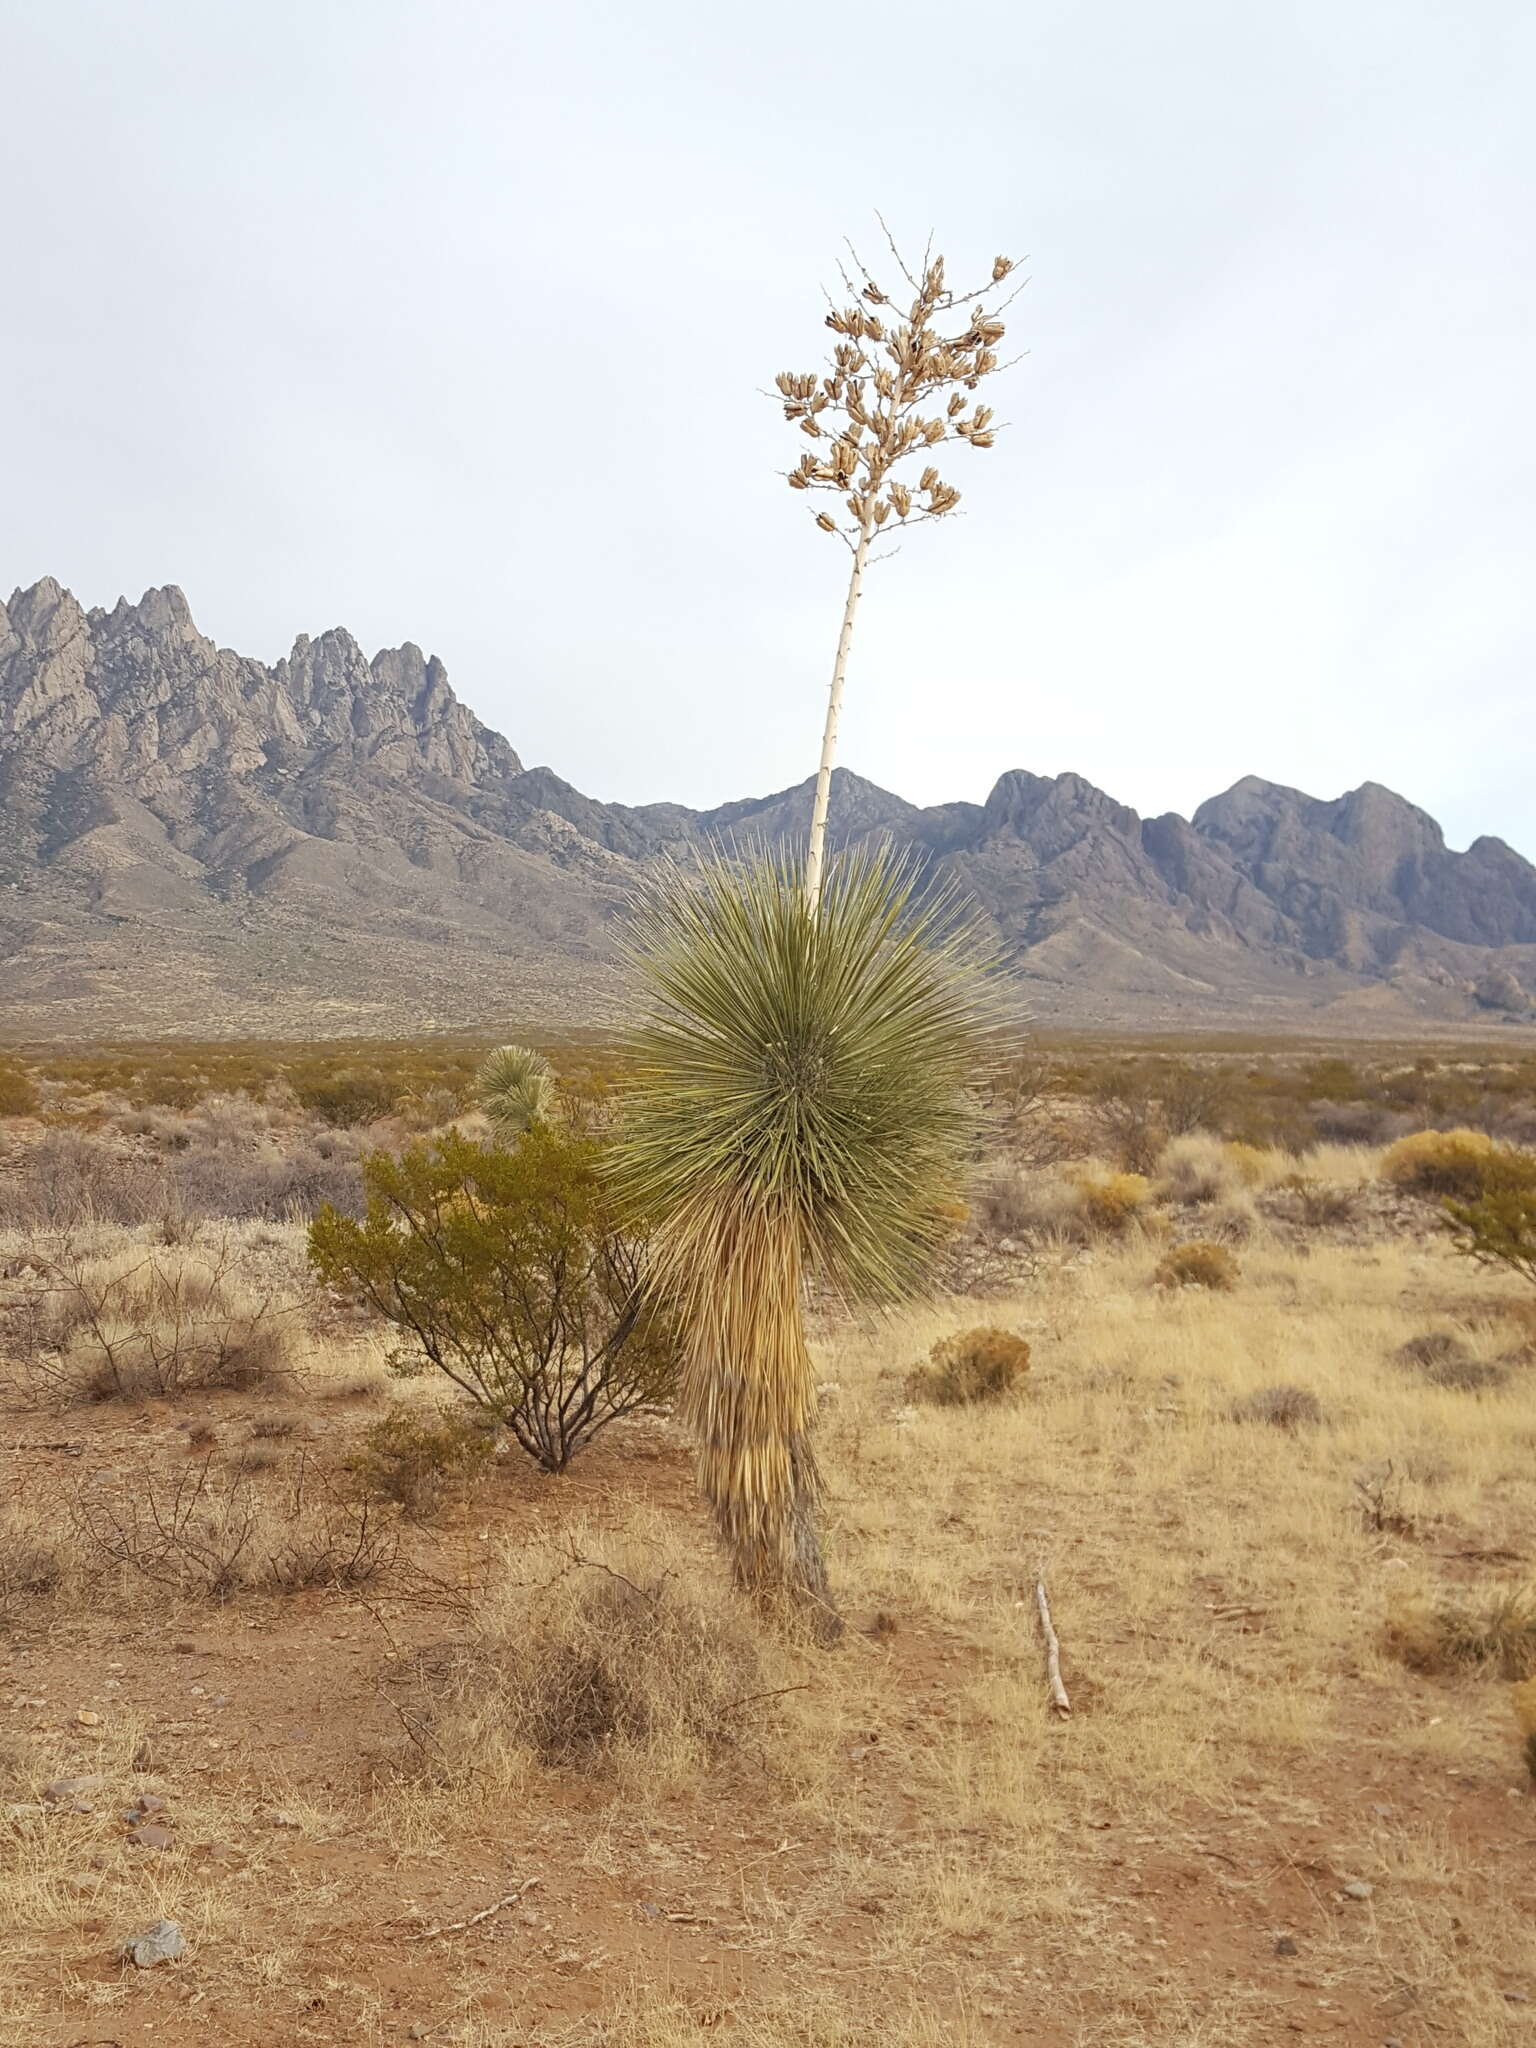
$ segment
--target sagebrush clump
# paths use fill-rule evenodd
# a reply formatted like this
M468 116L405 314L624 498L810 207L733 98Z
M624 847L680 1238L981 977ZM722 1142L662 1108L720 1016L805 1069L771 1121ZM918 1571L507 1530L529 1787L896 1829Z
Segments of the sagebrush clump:
M1231 1290L1240 1276L1240 1268L1232 1252L1223 1245L1198 1239L1169 1248L1158 1264L1153 1275L1155 1285L1168 1289L1196 1287L1220 1291Z
M1442 1131L1426 1130L1401 1138L1389 1147L1382 1162L1382 1175L1389 1183L1414 1193L1474 1199L1482 1194L1508 1152L1484 1132L1464 1127Z
M1000 1400L1016 1391L1021 1377L1029 1371L1031 1354L1028 1342L1014 1333L994 1326L982 1326L959 1331L933 1344L928 1363L914 1368L907 1381L909 1397L942 1406L966 1406Z
M1074 1177L1078 1209L1091 1229L1111 1235L1123 1233L1146 1207L1151 1195L1151 1183L1143 1174L1129 1171L1115 1172L1085 1166Z
M1281 1383L1258 1389L1234 1402L1231 1412L1233 1420L1243 1423L1259 1423L1290 1431L1320 1423L1323 1418L1322 1406L1316 1395L1309 1390L1290 1383Z

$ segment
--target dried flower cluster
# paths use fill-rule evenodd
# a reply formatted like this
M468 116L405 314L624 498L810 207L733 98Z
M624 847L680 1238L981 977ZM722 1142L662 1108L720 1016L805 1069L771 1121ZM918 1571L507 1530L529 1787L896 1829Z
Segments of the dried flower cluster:
M956 440L981 450L993 447L997 431L991 408L968 398L1000 366L997 348L1006 331L999 313L1011 302L1012 292L990 313L980 301L1014 272L1011 258L996 258L989 284L961 294L947 289L943 257L926 260L920 278L908 270L893 246L892 254L914 296L903 314L855 255L856 275L842 274L853 302L830 310L825 322L840 338L825 374L784 372L775 379L786 416L815 444L786 475L791 489L842 494L848 519L819 510L817 526L864 545L890 521L905 524L946 515L957 507L961 494L928 462L913 488L892 474L904 461Z

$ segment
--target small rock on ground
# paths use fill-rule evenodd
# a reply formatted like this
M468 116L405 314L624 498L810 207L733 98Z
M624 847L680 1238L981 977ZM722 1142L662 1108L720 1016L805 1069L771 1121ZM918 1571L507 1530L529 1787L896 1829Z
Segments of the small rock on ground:
M119 1952L121 1960L140 1968L152 1967L160 1963L177 1960L186 1953L186 1942L179 1927L173 1920L161 1919L137 1936L125 1941Z

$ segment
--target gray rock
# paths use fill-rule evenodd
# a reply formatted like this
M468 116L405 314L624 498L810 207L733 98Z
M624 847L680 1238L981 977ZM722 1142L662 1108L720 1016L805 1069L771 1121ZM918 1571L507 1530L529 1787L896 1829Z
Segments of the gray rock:
M1342 1886L1342 1896L1352 1901L1362 1902L1370 1900L1374 1895L1374 1887L1369 1882L1359 1879L1351 1879Z
M119 1951L119 1959L138 1968L150 1968L162 1963L178 1960L187 1952L185 1939L177 1923L167 1918L156 1922L142 1933L124 1942Z

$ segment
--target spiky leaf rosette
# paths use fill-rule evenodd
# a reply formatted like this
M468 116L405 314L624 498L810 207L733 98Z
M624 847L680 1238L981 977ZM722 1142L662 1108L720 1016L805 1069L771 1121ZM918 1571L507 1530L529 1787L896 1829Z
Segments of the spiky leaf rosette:
M794 1579L790 1498L815 1486L807 1437L815 1395L803 1324L802 1283L812 1273L848 1295L892 1299L911 1289L947 1226L973 1125L966 1094L981 1062L990 1016L979 933L951 889L920 890L914 862L859 849L832 865L817 915L808 914L799 864L766 854L665 873L640 899L628 946L648 1010L628 1044L631 1069L615 1171L626 1196L646 1215L665 1274L681 1301L686 1335L681 1409L700 1440L702 1482L749 1582Z
M549 1060L531 1048L509 1044L497 1048L483 1061L476 1078L476 1098L501 1139L513 1138L549 1120L554 1098L554 1079Z

